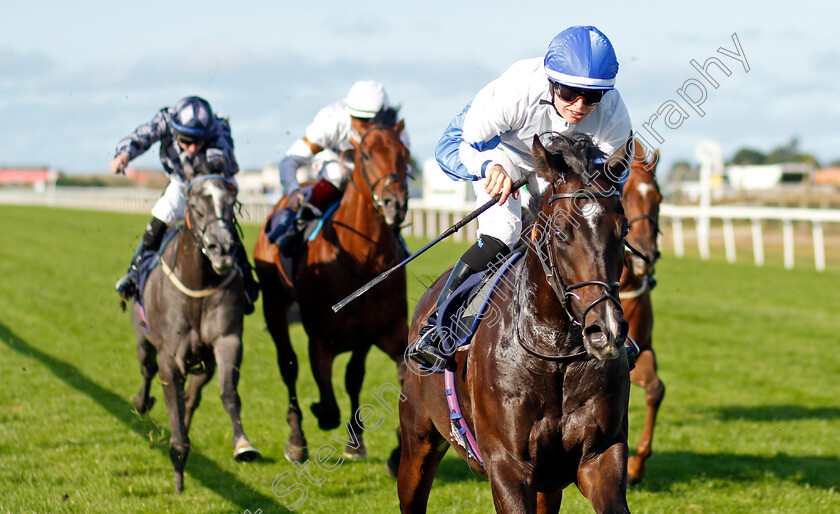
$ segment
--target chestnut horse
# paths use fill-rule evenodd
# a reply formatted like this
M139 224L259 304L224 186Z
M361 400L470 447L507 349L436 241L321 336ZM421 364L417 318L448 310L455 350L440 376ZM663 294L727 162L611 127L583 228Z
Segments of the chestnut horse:
M626 241L645 257L629 254L622 276L619 294L624 311L625 320L629 323L629 336L639 345L640 353L630 377L632 383L645 389L646 416L643 431L634 456L628 461L628 476L630 483L639 483L646 473L646 461L652 454L651 446L657 413L665 392L664 384L657 375L656 355L652 347L653 313L649 277L653 276L655 264L659 257L658 245L659 225L659 207L662 197L655 174L659 154L657 149L650 158L646 158L643 144L637 140L635 156L623 194L623 204L630 228Z
M628 512L626 497L628 375L629 366L623 344L626 327L617 295L627 227L618 184L605 175L620 176L618 168L603 174L604 156L588 136L554 134L534 138L532 152L537 175L549 183L543 195L534 195L530 206L537 219L523 234L532 235L524 255L514 263L489 299L492 311L478 327L469 346L456 352L453 384L445 386L445 374L407 373L402 392L408 399L400 404L402 454L398 475L398 492L402 512L424 512L436 470L450 445L473 469L489 476L495 508L500 512L558 512L564 488L573 482L598 512ZM456 391L464 421L474 436L483 465L466 452L458 432L452 427L445 389ZM447 277L444 273L421 298L414 313L410 334L413 339L425 322Z
M183 491L183 473L191 447L188 435L192 417L200 402L202 389L218 368L222 402L231 420L235 459L248 462L260 457L260 452L250 444L243 430L240 416L241 402L237 389L242 359L242 339L245 299L242 278L235 265L237 251L243 251L235 230L236 185L233 181L208 166L205 161L191 178L187 190L186 226L180 226L161 250L159 260L146 279L142 305L135 300L132 305L132 316L143 380L139 393L133 399L135 407L142 416L155 404L149 390L153 378L159 370L171 430L170 453L175 472L175 487L177 492ZM184 390L188 375L189 384L186 396Z
M265 320L276 347L279 369L289 393L289 406L286 419L290 426L290 435L284 453L291 462L304 462L308 457L307 443L301 424L303 415L299 406L296 385L298 366L289 333L289 309L294 300L298 302L302 322L309 339L310 365L320 392L320 401L310 405L321 429L328 430L340 425L340 414L332 384L332 364L338 353L353 352L346 369L345 384L351 403L351 415L347 424L350 439L344 454L349 457L363 457L367 455L356 413L359 407L359 397L365 371L365 359L372 345L378 346L397 363L400 380L404 372L402 357L407 343L407 314L406 279L404 270L394 273L369 293L335 314L330 307L402 259L406 256L399 239L400 225L407 214L409 152L399 138L405 122L371 127L355 145L355 164L350 182L331 221L326 222L313 240L304 245L294 279L294 295L284 286L277 247L269 242L264 228L260 232L254 252L256 270L262 287ZM282 197L275 210L287 206L288 198Z

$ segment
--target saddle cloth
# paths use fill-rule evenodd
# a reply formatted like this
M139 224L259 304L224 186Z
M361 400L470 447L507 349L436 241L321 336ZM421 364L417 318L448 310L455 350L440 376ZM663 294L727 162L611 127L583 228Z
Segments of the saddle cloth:
M174 225L167 228L162 241L159 251L147 251L142 254L137 270L137 277L136 281L137 285L135 299L140 306L143 307L143 292L150 272L158 265L161 255L176 233L180 229L180 225Z
M469 344L473 334L483 319L493 323L500 313L492 308L491 303L501 301L508 301L506 297L498 296L491 302L491 296L501 280L506 279L505 274L522 254L518 252L514 252L494 263L485 271L472 275L445 300L439 309L437 320L437 327L438 333L441 338L441 348L450 349L457 348Z

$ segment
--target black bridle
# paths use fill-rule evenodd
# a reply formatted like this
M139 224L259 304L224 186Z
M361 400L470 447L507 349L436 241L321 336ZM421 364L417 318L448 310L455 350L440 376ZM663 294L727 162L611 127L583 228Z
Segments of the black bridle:
M373 132L379 130L386 130L397 134L393 127L375 126L366 131L362 136L359 142L358 147L360 153L358 161L357 170L367 186L375 209L380 215L385 206L380 196L376 192L376 188L383 180L384 182L381 188L383 190L393 183L399 184L407 193L408 189L408 173L403 176L395 171L389 173L381 176L372 182L368 176L365 165L370 159L370 154L362 150L362 146L365 138ZM351 183L360 193L365 195L356 183L354 179L351 179ZM402 142L399 143L405 148ZM398 133L397 140L399 141Z
M584 327L586 315L596 306L602 302L607 301L613 302L618 309L622 311L621 302L612 291L617 291L620 284L618 281L587 280L567 285L559 270L553 249L554 240L557 236L556 231L550 230L550 239L548 243L548 265L538 254L538 259L544 270L546 278L563 308L573 325ZM599 286L605 289L604 293L585 307L579 320L572 309L569 297L581 298L572 291L588 286ZM560 199L600 199L616 197L620 197L620 191L612 190L608 192L597 192L583 191L571 193L564 193L551 195L548 200L549 204Z
M656 235L662 234L659 223L657 218L648 214L643 214L634 217L628 220L628 226L632 227L633 223L645 220L649 222L652 226ZM654 265L659 256L657 249L652 257L647 256L635 248L627 242L625 242L625 246L635 255L644 261L647 265ZM659 187L653 172L648 169L644 166L639 165L635 165L631 167L640 170L650 174L655 188L659 193Z
M199 227L194 226L191 222L188 209L187 216L187 227L191 231L202 254L206 255L207 251L205 245L205 235L209 227L215 223L222 223L225 228L234 234L237 226L235 218L229 219L218 216L214 216L204 222L203 226ZM200 175L191 180L187 188L188 195L194 186L200 182L208 180L218 180L224 183L225 187L230 190L236 195L238 193L238 189L234 181L229 178L219 174L209 174L205 175ZM240 243L240 238L234 237L234 250Z

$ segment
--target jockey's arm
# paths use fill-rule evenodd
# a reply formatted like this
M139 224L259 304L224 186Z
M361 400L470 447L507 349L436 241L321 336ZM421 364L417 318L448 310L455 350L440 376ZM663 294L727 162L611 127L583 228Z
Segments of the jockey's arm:
M310 163L315 154L321 152L324 148L317 144L312 142L305 136L293 144L279 164L279 169L280 179L283 190L289 197L289 207L295 210L299 209L304 199L303 195L300 191L300 186L297 180L297 171L300 167Z

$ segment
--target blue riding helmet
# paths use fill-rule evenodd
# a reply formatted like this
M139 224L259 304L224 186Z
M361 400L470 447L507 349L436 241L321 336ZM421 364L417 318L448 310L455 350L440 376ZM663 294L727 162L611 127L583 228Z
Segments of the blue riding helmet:
M184 98L178 102L174 108L174 113L172 125L177 134L190 138L209 139L214 135L214 131L215 117L209 103L205 100L196 96L193 96Z
M573 26L559 33L550 43L544 59L544 66L546 73L551 81L574 87L586 89L613 89L618 71L618 62L612 45L609 40L603 33L593 26Z

